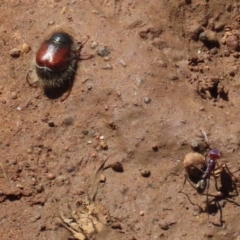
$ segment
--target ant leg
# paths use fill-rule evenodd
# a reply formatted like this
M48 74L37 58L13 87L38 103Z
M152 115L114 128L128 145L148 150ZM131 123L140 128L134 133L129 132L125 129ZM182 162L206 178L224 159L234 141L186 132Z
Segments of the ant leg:
M198 206L201 210L203 212L202 206L201 208L198 204L193 203L189 197L188 194L187 194L183 192L180 193L182 193L186 196L189 202L194 206Z
M77 55L79 60L87 60L93 58L94 55L92 54L85 54L81 55L80 52L81 51L83 47L87 42L90 38L90 36L87 36L87 39L83 42L78 42L79 46L79 51L78 49Z
M90 36L87 36L86 40L83 42L78 42L78 44L82 47L87 43L90 38Z
M208 220L208 224L209 222L209 203L210 205L209 198L208 199L209 195L208 192L210 184L209 178L207 181L207 194L206 192L207 199L206 197L207 208Z
M196 186L192 183L188 176L186 170L185 173L182 174L185 176L182 188L177 192L180 193L184 193L182 191L186 183L187 180L191 186L195 189L197 190Z
M29 71L26 77L26 81L30 87L35 88L37 88L37 86L32 83L29 82L29 76L30 72Z
M182 188L177 192L180 193L181 193L186 183L188 177L186 171L185 174L183 172L184 177L185 176Z

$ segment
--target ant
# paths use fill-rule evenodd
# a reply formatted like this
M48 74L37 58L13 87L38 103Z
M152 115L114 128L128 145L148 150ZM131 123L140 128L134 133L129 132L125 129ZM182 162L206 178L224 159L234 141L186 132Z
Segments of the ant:
M204 171L193 165L192 166L197 169L203 173L196 185L196 186L192 183L187 174L185 174L185 178L182 189L177 191L186 195L191 204L196 205L190 201L189 197L182 191L187 180L193 188L195 188L199 194L206 195L207 197L206 201L207 205L206 205L208 216L208 223L209 221L209 209L210 203L214 201L218 207L220 211L220 218L221 226L223 222L222 219L222 213L221 208L218 201L224 199L240 207L240 205L232 200L226 198L231 198L238 195L237 187L236 183L238 183L238 179L233 175L236 171L233 173L230 171L226 163L219 165L217 161L221 156L220 152L216 149L212 149L208 154L209 158L209 161L206 160L206 153L205 158L206 170ZM212 195L208 193L208 191L210 184L210 177L213 176L215 180L215 187L219 194L217 195ZM220 173L221 179L221 188L219 189L217 185L217 179ZM236 189L236 195L233 196L228 193ZM209 196L214 198L209 202ZM207 192L205 194L204 192L207 188Z

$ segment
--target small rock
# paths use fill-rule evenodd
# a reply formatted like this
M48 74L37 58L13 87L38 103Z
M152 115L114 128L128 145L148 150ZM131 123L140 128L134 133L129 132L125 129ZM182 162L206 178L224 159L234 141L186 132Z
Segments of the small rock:
M150 170L142 170L140 171L141 175L142 176L146 178L148 178L151 174Z
M72 125L74 122L74 121L73 117L69 117L71 116L67 117L63 120L63 125L68 126Z
M103 68L103 69L108 70L109 70L113 69L112 65L108 64L106 64Z
M111 58L108 56L107 56L103 58L105 62L106 61L107 62L108 60L109 62Z
M44 191L44 187L40 184L38 185L36 185L35 188L38 193L40 193Z
M125 63L126 62L122 60L122 59L118 62L124 67L125 67L128 65Z
M113 121L109 121L109 125L114 131L116 129L116 125Z
M142 216L144 216L144 211L140 211L139 215Z
M102 142L101 140L100 145L103 150L107 150L108 149L108 145L103 141Z
M235 35L234 34L229 36L226 38L226 46L227 46L229 51L238 51L239 49L239 38Z
M195 216L199 215L202 211L202 210L199 206L195 205L194 207L194 211L193 215Z
M121 163L120 162L116 162L110 165L110 166L112 169L113 170L117 172L123 172L124 171Z
M198 23L196 23L198 22L194 23L190 26L189 30L190 38L195 41L197 41L200 33L204 31L203 30L202 26Z
M74 171L75 171L75 167L73 166L68 166L67 169L68 172L70 173Z
M82 130L83 135L88 135L88 130Z
M151 98L147 97L144 98L144 103L149 104L151 102Z
M100 176L99 182L104 183L106 182L106 178L102 173Z
M214 30L218 32L222 31L224 28L225 24L223 23L216 23L214 27Z
M99 45L95 42L93 42L91 46L92 49L94 49Z
M206 30L200 34L199 37L199 38L204 44L209 46L210 45L212 47L218 47L219 45L219 41L218 41L216 32L214 32L210 30Z
M21 52L19 49L15 48L14 47L11 51L10 49L9 55L10 53L10 56L14 58L18 58L20 56Z
M103 46L99 47L98 46L97 53L98 55L102 57L104 57L108 56L111 52L108 48L107 46L101 47Z
M11 95L11 99L17 99L17 93L16 92L12 92Z
M121 224L119 223L114 223L111 225L112 229L117 229L121 230L122 228Z
M55 23L55 21L51 21L47 24L50 26L53 26Z
M229 73L230 76L233 77L235 76L235 71L234 70L230 70Z
M143 79L139 77L136 77L136 81L138 86L139 86L143 83Z
M211 49L210 52L211 55L216 55L218 53L218 49L215 47Z
M195 151L199 150L199 143L197 141L193 141L191 144L191 148Z
M55 127L55 125L53 121L49 121L48 124L49 127Z
M22 52L27 53L31 50L31 48L28 44L24 43L21 48Z
M57 177L56 176L54 173L50 172L48 173L47 174L47 179L49 180L53 180Z
M153 146L152 147L153 151L156 152L158 151L158 147L159 146L155 145Z
M160 223L159 226L162 230L168 230L169 228L169 224L164 221Z

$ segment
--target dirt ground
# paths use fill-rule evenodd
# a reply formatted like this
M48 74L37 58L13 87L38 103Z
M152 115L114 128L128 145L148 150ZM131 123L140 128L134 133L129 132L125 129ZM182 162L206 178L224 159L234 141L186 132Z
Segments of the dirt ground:
M181 0L175 1L161 0L24 0L0 0L0 53L0 86L0 144L1 148L0 169L0 239L43 240L91 239L124 240L168 239L240 239L240 200L236 189L229 189L229 197L213 197L217 194L213 176L210 180L209 197L199 194L187 181L182 193L177 192L182 188L184 180L183 158L187 153L196 151L203 154L212 149L220 149L222 156L217 162L226 163L232 173L240 168L240 128L239 121L240 89L239 52L240 20L239 16L240 2L232 0ZM59 101L63 96L53 99L46 96L41 88L30 88L25 79L30 70L32 81L38 80L34 68L36 54L42 42L58 28L71 33L76 41L83 41L90 35L89 41L84 45L81 54L94 54L93 58L79 63L71 95L63 102ZM119 162L124 170L114 168L114 162ZM237 183L240 173L235 172Z

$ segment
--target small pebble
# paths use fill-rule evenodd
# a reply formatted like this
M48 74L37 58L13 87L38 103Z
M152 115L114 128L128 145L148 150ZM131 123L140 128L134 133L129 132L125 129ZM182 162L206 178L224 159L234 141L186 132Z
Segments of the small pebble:
M36 185L35 188L38 193L40 193L44 191L44 187L40 184L38 185Z
M32 154L33 152L32 148L28 148L27 151L28 154Z
M99 182L103 183L106 182L106 178L102 173L100 176Z
M18 58L20 56L21 52L19 49L15 48L14 47L11 51L10 49L9 55L10 53L10 56L14 58Z
M122 59L118 62L124 67L125 67L128 65L125 63L126 62L122 60Z
M75 167L73 166L68 166L67 169L68 172L70 173L74 171L75 171Z
M94 49L99 45L95 42L93 42L91 46L92 49Z
M54 25L55 23L55 21L51 21L47 24L50 26Z
M206 44L206 43L209 44L211 43L213 47L214 44L217 48L219 44L219 42L218 41L216 32L214 32L210 30L205 30L204 32L200 33L199 38L202 42Z
M107 46L101 47L103 46L99 47L98 46L97 53L98 55L102 57L104 57L108 56L111 52L108 48Z
M143 79L139 77L136 77L136 81L138 86L139 86L143 83Z
M152 101L151 100L149 97L145 97L144 99L144 103L148 104Z
M123 172L124 171L121 163L120 162L116 162L112 164L111 165L112 170L116 171L117 172Z
M112 65L108 64L106 64L103 68L103 69L108 70L109 70L113 69Z
M53 173L49 172L48 174L47 172L47 179L50 180L54 180L56 177L57 176Z
M159 227L163 230L168 230L169 228L169 224L163 221L163 222L159 224Z
M105 56L107 57L104 57L104 61L110 61L111 58L109 56Z
M116 125L113 121L109 121L109 125L114 131L116 129Z
M229 51L238 51L239 49L239 40L238 36L233 34L233 35L228 36L226 40L226 46L227 46Z
M158 147L159 146L155 145L153 146L152 147L153 151L156 152L158 151Z
M84 130L81 132L85 135L88 135L88 130Z
M192 140L191 147L194 151L197 151L199 148L199 143L198 142L194 140L193 142Z
M117 229L121 230L122 228L121 224L119 223L114 223L111 225L112 229Z
M144 216L144 211L140 211L139 215L142 216Z
M72 125L74 122L74 121L73 117L69 117L71 116L67 117L63 120L63 125L68 126Z
M142 176L146 178L148 178L151 174L150 170L142 170L140 171L141 175Z
M108 149L108 145L103 141L100 142L101 149L106 150Z
M27 53L31 50L31 48L28 44L24 43L21 48L22 52Z
M55 125L53 121L49 121L48 124L49 127L55 127Z
M11 99L17 99L17 93L16 92L12 92L11 95Z

